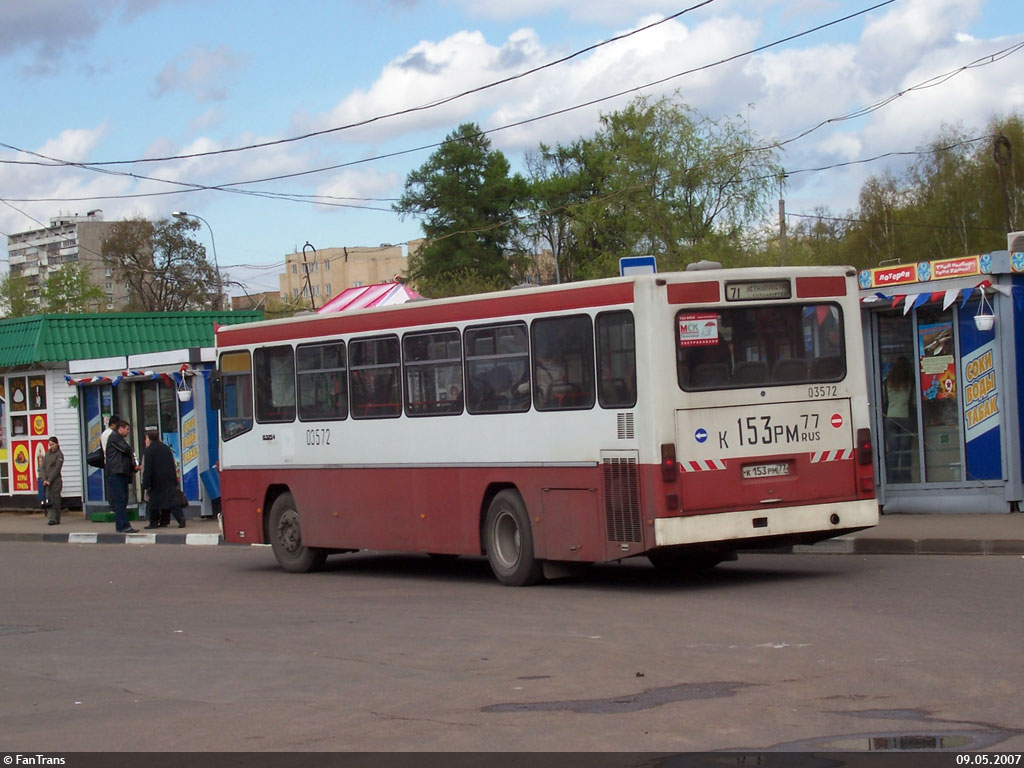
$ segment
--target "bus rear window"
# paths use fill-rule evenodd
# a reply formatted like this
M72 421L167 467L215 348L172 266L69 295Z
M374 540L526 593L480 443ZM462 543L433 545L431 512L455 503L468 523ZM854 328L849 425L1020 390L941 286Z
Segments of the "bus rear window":
M846 376L845 352L840 307L834 303L736 307L714 310L683 310L676 314L674 335L676 342L678 386L687 391L773 386L840 381Z

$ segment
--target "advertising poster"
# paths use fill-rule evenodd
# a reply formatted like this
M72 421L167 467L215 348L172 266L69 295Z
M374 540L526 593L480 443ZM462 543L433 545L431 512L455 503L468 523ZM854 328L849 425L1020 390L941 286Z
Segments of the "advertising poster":
M719 343L718 322L718 314L713 313L693 313L680 315L679 322L679 343L681 347L715 345Z
M46 393L45 376L30 376L28 380L28 398L30 410L44 410L46 407Z
M32 464L29 441L19 440L11 442L13 476L12 491L27 493L34 492L32 470Z
M31 436L35 437L42 436L48 436L48 418L46 414L34 414L29 417L30 431Z
M34 483L34 479L40 476L41 472L42 462L48 449L48 440L33 440L31 444L33 456L33 488L35 487Z
M919 360L921 374L920 378L922 397L926 400L935 400L956 398L956 368L954 354L954 344L953 325L951 321L920 325L918 329L919 339Z
M8 380L10 391L9 405L11 413L18 412L23 412L27 410L26 380L22 377L13 377Z
M1003 478L1002 424L1004 403L1000 394L1001 366L999 346L991 332L978 332L973 319L976 313L977 301L965 311L960 313L959 325L962 379L961 385L967 476L968 480L997 480Z
M190 500L199 500L199 437L197 416L191 400L182 404L181 412L181 453L182 475L182 489Z

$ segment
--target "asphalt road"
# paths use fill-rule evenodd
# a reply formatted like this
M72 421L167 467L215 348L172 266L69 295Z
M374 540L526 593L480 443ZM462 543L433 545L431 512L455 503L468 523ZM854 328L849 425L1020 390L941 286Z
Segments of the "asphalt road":
M0 751L145 751L652 751L891 748L916 737L919 745L1020 751L1024 746L1024 706L1020 694L1024 624L1020 595L1024 560L1019 557L751 555L694 578L667 584L644 562L595 568L583 578L523 590L498 586L483 559L438 560L419 556L358 554L329 560L325 573L292 576L278 570L268 548L120 546L4 542L0 550Z

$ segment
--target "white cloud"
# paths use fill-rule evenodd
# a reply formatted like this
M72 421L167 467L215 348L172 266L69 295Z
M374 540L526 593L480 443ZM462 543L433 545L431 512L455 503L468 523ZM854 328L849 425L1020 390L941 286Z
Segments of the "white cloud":
M0 56L6 56L20 49L29 49L35 52L34 61L24 69L26 75L51 75L56 73L66 61L71 60L82 44L91 39L104 24L119 14L129 19L163 3L178 0L21 0L3 3L3 22L0 26Z
M332 198L331 203L389 208L389 203L374 199L391 196L394 191L401 183L398 174L370 169L346 170L333 175L330 179L317 187L315 194L322 197Z
M175 61L168 63L156 78L155 95L159 97L175 90L184 90L192 94L198 102L217 101L225 100L227 93L227 84L236 72L244 67L244 58L234 53L227 46L223 45L214 50L195 48L180 56Z

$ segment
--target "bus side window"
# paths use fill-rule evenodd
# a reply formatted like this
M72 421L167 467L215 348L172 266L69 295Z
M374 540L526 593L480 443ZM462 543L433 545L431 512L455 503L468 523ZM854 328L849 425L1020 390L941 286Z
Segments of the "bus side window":
M298 414L300 421L343 419L347 417L348 405L345 347L343 341L326 344L303 345L296 348Z
M401 385L400 372L401 365L399 340L395 335L354 340L349 343L352 412L353 418L393 418L401 415L402 407L400 396Z
M591 408L595 401L594 362L594 334L592 319L587 314L567 317L553 318L534 321L531 328L533 359L534 403L537 410L570 410Z
M470 413L495 413L528 411L530 403L529 351L525 323L469 328L465 333L466 365L466 403Z
M222 438L227 441L252 429L253 422L252 369L249 352L227 352L221 355L219 364L221 383L221 401L220 417Z
M256 414L257 421L261 423L280 423L294 421L296 413L295 380L295 370L293 348L289 345L266 347L257 349L253 356Z
M599 314L596 321L598 366L600 381L598 396L601 408L629 408L635 406L637 398L636 383L636 366L634 321L631 311L620 311Z
M463 385L461 340L458 330L408 334L402 339L406 388L405 393L406 414L410 416L453 415L463 412Z

